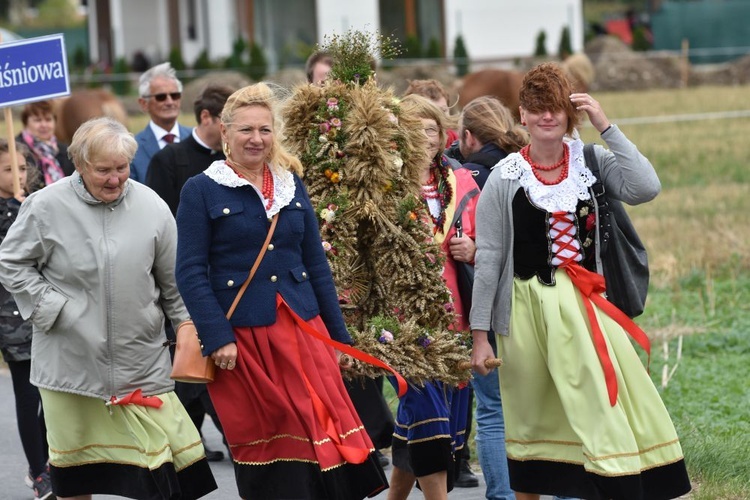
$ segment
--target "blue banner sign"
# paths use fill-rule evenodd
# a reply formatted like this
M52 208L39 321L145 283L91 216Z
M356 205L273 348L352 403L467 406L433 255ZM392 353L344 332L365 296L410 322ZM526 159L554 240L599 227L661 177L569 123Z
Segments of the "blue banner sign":
M15 41L0 44L0 107L16 105L63 96L70 94L69 76L63 34L52 35Z

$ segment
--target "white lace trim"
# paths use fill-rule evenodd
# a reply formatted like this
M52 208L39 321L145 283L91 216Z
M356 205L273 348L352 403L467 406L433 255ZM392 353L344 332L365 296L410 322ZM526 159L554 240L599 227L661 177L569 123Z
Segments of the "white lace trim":
M595 177L586 166L583 151L583 141L575 140L568 143L570 151L569 170L567 178L557 184L550 186L541 183L535 176L529 163L524 160L520 153L514 153L510 155L498 165L501 171L501 178L517 180L526 191L532 203L536 206L549 212L575 212L579 200L586 200L590 199L589 187L595 183Z
M270 168L274 181L274 199L270 208L266 210L267 217L271 217L288 205L294 197L296 188L293 174L289 171L270 164ZM237 175L232 168L228 166L224 160L216 160L203 173L220 185L232 188L246 186L251 186L264 201L264 206L267 201L263 197L261 192L256 186L245 179Z

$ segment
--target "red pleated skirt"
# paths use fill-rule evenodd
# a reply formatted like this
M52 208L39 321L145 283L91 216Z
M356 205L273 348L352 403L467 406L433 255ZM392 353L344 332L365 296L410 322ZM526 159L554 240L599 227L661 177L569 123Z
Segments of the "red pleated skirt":
M276 323L266 327L235 327L238 353L235 370L217 370L215 381L207 387L223 427L234 461L239 493L244 498L361 498L373 496L388 486L385 476L373 455L374 447L346 391L333 348L305 332L286 303L278 295ZM319 316L307 321L308 325L329 337L323 322Z

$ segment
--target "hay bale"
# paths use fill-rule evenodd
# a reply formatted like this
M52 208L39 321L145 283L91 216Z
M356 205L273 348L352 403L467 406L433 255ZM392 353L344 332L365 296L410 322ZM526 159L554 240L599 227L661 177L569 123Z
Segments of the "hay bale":
M585 51L594 64L596 78L592 83L590 89L596 91L640 90L654 88L677 88L682 86L682 63L679 58L671 53L648 53L634 52L625 44L614 36L600 36L587 44Z

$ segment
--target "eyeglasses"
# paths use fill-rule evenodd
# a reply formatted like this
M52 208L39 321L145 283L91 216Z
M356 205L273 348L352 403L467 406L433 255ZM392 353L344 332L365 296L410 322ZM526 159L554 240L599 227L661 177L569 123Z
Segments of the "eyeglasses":
M439 130L436 128L432 127L428 127L424 129L425 134L429 137L435 137L439 135Z
M181 92L174 92L170 93L162 93L150 95L144 95L143 98L145 99L150 98L154 98L158 102L164 102L168 96L174 101L181 99Z

